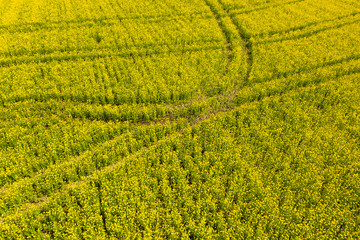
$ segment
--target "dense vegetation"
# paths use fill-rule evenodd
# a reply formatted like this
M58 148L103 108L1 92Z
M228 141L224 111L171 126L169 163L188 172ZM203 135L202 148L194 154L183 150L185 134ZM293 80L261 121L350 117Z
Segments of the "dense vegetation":
M356 0L110 0L103 1L84 0L0 0L0 239L297 239L356 239L360 238L360 24L360 2Z

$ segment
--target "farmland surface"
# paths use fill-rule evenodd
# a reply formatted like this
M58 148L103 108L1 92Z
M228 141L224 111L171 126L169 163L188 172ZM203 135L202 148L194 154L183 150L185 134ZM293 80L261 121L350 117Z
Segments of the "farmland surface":
M0 239L360 239L360 2L355 0L73 0L0 0Z

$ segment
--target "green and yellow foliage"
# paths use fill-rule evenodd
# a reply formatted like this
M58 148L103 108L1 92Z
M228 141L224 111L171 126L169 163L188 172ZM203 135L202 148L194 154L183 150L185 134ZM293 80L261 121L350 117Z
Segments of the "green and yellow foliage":
M360 239L360 47L360 3L356 0L112 0L101 1L86 0L0 0L0 239Z

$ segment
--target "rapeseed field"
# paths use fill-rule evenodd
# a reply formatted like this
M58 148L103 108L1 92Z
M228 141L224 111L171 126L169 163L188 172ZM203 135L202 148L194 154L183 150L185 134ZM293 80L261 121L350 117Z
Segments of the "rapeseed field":
M0 239L302 239L360 239L360 2L355 0L200 0L0 0Z

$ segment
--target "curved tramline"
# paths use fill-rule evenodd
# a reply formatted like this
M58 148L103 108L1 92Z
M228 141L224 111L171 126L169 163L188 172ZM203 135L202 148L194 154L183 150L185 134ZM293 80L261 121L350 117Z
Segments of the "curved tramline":
M358 49L360 4L355 0L330 1L326 0L203 0L57 1L0 0L0 239L183 239L257 239L280 238L323 239L356 239L359 235L359 185L356 179L359 173L359 105L360 93L358 85L360 60Z

